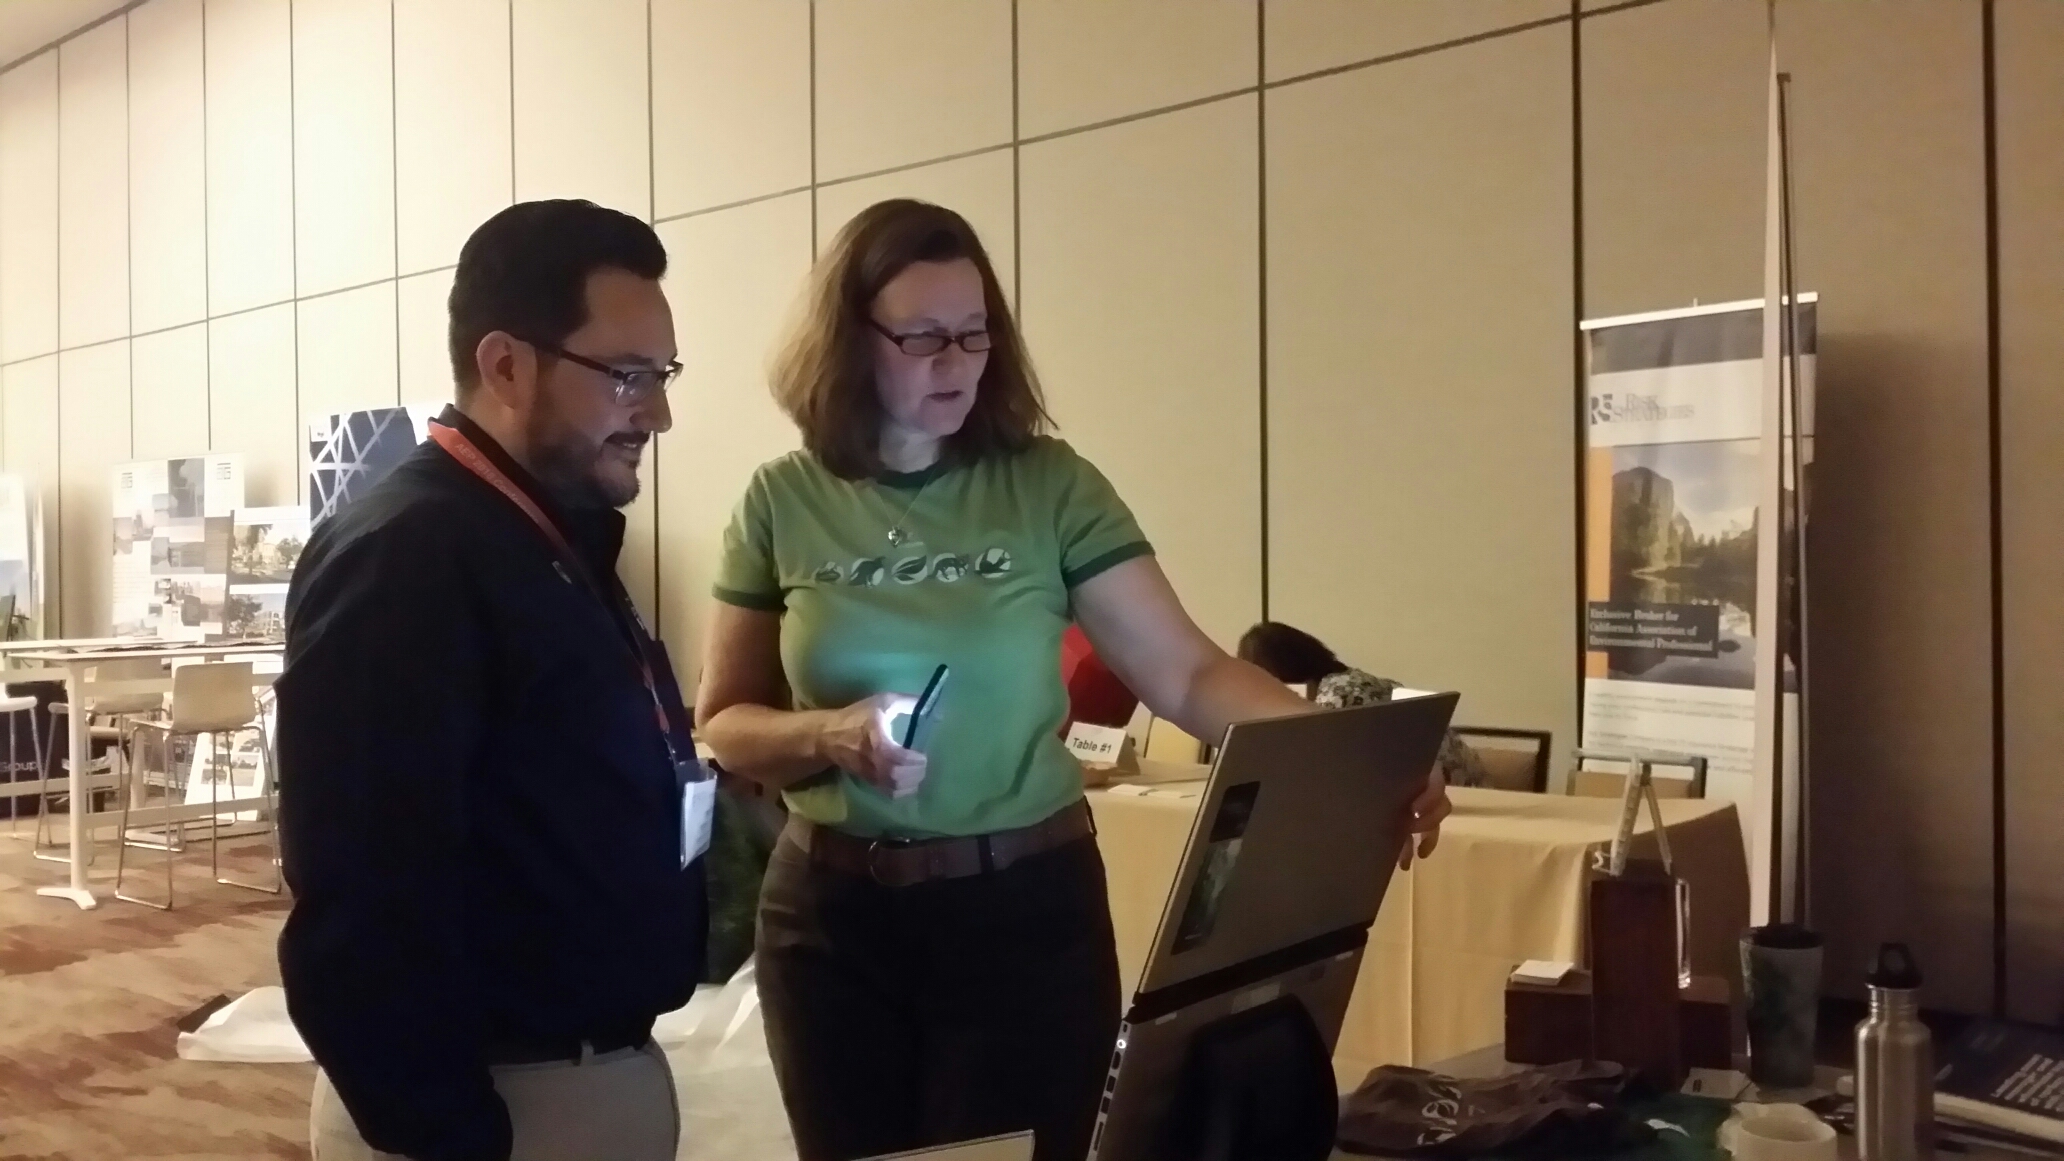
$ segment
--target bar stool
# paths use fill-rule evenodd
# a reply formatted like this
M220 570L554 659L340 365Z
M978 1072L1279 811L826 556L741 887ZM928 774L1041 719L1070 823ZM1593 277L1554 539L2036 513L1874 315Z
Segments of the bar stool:
M40 723L36 713L38 702L34 695L14 696L10 688L4 696L0 696L0 715L6 716L8 735L7 749L6 786L10 817L10 835L17 830L19 800L15 783L18 762L17 739L17 724L21 714L27 714L31 739L31 757L41 766L43 751L40 736Z
M166 695L160 690L145 692L124 692L91 696L87 701L89 755L68 755L66 762L84 760L91 775L91 743L95 740L113 740L116 744L114 759L119 782L126 764L126 726L141 719L163 714ZM57 766L54 755L56 739L69 733L63 722L73 710L67 702L54 702L48 707L53 725L40 756L39 816L34 847L35 857L46 861L68 862L72 854L50 854L56 847L48 839L50 781ZM163 678L163 662L152 657L108 661L92 668L89 683L146 681ZM86 804L71 803L69 809L86 809L90 816L93 792L89 790Z
M249 662L190 664L174 670L169 721L134 721L130 727L132 738L148 732L159 735L169 810L184 804L189 776L201 766L199 747L184 772L173 759L173 740L210 737L208 780L210 791L208 822L212 873L216 883L277 894L281 891L277 827L276 764L253 690L253 667ZM235 739L248 732L256 732L264 774L264 813L272 843L273 884L245 883L222 875L219 861L221 785L234 774ZM132 841L129 837L128 816L137 797L125 785L122 801L115 894L120 899L167 911L173 907L175 853L183 849L185 828L190 819L178 818L165 822L167 893L163 904L123 893L127 850L133 845L157 848L159 844ZM140 761L126 768L132 771L143 767Z

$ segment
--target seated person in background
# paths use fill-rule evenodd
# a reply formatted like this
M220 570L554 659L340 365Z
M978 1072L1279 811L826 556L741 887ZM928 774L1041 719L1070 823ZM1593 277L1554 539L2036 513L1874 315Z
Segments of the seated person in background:
M1302 686L1306 697L1327 708L1343 708L1388 701L1402 683L1346 666L1324 643L1307 633L1281 622L1259 622L1248 630L1239 641L1238 656L1291 686ZM1438 765L1449 786L1484 786L1489 779L1478 755L1450 730L1438 756Z

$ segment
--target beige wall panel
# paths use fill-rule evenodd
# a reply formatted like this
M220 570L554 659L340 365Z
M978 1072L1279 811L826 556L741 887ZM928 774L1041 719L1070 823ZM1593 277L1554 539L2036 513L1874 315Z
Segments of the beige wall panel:
M393 39L389 0L294 0L294 93L298 294L318 294L395 276L395 235Z
M201 455L209 449L208 325L201 323L138 337L131 342L134 460L166 459Z
M208 249L209 311L211 316L287 300L294 295L294 203L291 17L289 0L206 0L206 50Z
M396 287L392 281L307 300L298 303L298 396L295 446L299 464L294 481L297 499L306 500L309 462L307 432L310 424L340 412L395 405L397 398L398 355L396 325Z
M396 234L400 273L409 274L455 264L463 242L476 226L512 200L513 179L508 0L438 0L434 3L397 3L394 8Z
M2064 48L2064 7L2047 0L2006 0L1997 7L2000 248L2003 453L2002 460L2005 605L2010 1011L2024 1020L2055 1021L2064 1010L2064 846L2057 843L2058 819L2064 819L2064 779L2057 774L2057 757L2064 752L2064 715L2058 708L2058 659L2064 656L2064 487L2059 486L2059 464L2064 462L2064 246Z
M76 637L102 637L110 630L112 597L111 470L115 465L131 461L130 384L130 343L125 340L64 352L59 358L59 448L64 530L59 576L62 589L62 633Z
M816 19L817 177L826 180L927 161L1012 140L1010 0L818 0Z
M133 332L142 333L204 319L207 313L206 163L202 0L153 0L129 13L129 146L130 282Z
M724 529L755 468L799 446L796 430L769 397L766 366L812 262L809 195L798 194L661 225L671 264L666 288L674 310L684 374L672 391L674 430L658 439L659 566L661 581L659 627L690 697L701 670L701 648Z
M1674 0L1587 20L1583 24L1585 255L1585 313L1594 318L1691 305L1761 297L1765 131L1768 48L1763 7L1729 0Z
M659 581L657 556L658 502L655 470L656 456L648 453L640 467L641 489L634 502L623 510L626 518L626 532L618 563L618 572L639 614L649 627L657 624Z
M1413 50L1530 22L1568 15L1569 0L1278 0L1266 0L1266 71L1270 81Z
M57 53L46 53L0 75L0 361L11 361L56 350L58 343L58 152Z
M448 352L448 298L453 279L453 271L441 271L404 278L398 283L399 305L398 330L400 354L399 401L404 404L442 403L453 399L454 384Z
M653 158L657 217L664 217L807 186L810 181L810 5L808 0L760 0L744 5L732 0L653 0Z
M289 303L210 322L210 450L219 453L240 453L244 456L246 504L253 507L294 504L301 492L297 477L306 435L298 426L296 399L296 337L295 304Z
M61 579L51 562L60 560L62 551L58 356L52 355L0 367L0 413L4 413L4 461L8 472L21 476L39 504L44 535L45 589L42 631L51 636L59 631Z
M903 197L919 198L957 211L973 225L989 254L1007 295L1015 293L1014 222L1015 201L1012 159L1008 149L862 180L822 187L818 195L819 250L827 247L842 227L861 211L881 200Z
M61 46L59 146L59 315L61 347L75 347L121 337L129 334L126 19L115 19Z
M1257 6L1254 0L1020 0L1018 15L1020 135L1031 137L1250 87L1257 81Z
M1571 329L1572 301L1570 105L1567 30L1549 27L1272 92L1268 100L1271 615L1320 635L1351 664L1419 687L1461 690L1460 720L1472 724L1550 729L1562 754L1575 742Z
M648 121L646 6L641 0L586 0L576 5L557 0L514 0L514 24L516 197L520 200L579 197L643 218L650 217L650 141Z
M1881 939L1909 939L1929 974L1929 1002L1972 1012L1990 1004L1991 873L1990 731L1985 298L1980 7L1890 0L1872 5L1787 3L1778 14L1782 64L1794 77L1798 275L1802 288L1821 292L1818 431L1811 518L1814 908L1829 943L1824 979L1831 991L1856 994L1868 957Z
M1259 504L1259 287L1256 99L1248 96L1026 147L1022 159L1022 319L1060 434L1102 470L1133 509L1188 610L1209 635L1228 647L1260 611Z

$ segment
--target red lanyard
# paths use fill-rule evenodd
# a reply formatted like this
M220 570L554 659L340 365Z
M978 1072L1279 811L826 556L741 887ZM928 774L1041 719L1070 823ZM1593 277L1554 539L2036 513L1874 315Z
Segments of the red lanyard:
M454 459L505 496L532 521L564 564L610 609L614 618L622 620L626 614L625 599L602 586L548 515L459 429L434 421L428 425L429 436ZM628 612L639 675L652 702L660 729L671 757L676 753L668 714L661 699L634 610Z

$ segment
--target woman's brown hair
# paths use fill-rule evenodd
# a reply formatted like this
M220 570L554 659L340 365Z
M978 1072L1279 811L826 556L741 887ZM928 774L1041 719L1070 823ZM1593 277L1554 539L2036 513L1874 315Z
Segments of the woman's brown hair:
M943 455L957 463L1021 451L1052 425L1034 371L988 254L967 220L949 209L915 199L895 199L874 204L847 223L814 268L790 334L777 355L770 374L775 399L800 429L805 448L841 479L859 479L883 472L878 446L884 414L876 388L871 311L880 291L913 263L970 260L978 270L983 286L991 348L970 413L960 430L944 441Z

